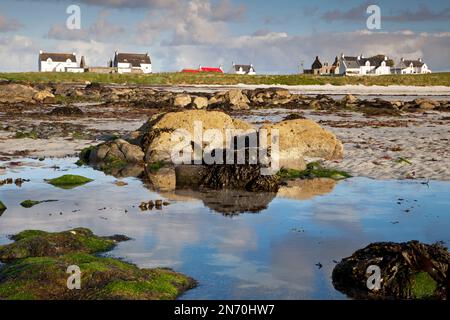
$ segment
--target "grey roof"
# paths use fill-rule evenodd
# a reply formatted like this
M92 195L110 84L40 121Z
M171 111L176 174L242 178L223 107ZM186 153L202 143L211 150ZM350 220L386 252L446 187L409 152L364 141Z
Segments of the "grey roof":
M115 63L130 63L132 67L141 67L141 64L151 64L151 60L148 54L144 54L124 53L116 53L115 59Z
M413 67L418 68L422 67L424 64L424 62L419 60L401 60L399 66L402 67L406 68L409 67L412 63Z
M358 58L356 57L349 56L345 56L344 58L344 62L347 68L359 68L360 66L360 64L358 62Z
M318 69L322 68L323 65L322 64L320 61L319 57L317 55L316 58L312 65L311 69Z
M49 59L49 57L52 61L57 62L66 62L69 58L72 62L76 62L76 57L73 53L69 54L63 53L46 53L42 52L44 53L40 53L39 58L40 61L45 61Z
M236 65L235 63L234 67L235 71L239 71L241 67L242 69L245 73L249 73L251 68L252 69L254 70L252 71L256 71L254 67L251 65Z
M358 59L358 57L356 57L348 56L350 57L344 56L344 61L348 69L349 68L358 68L365 65L367 61L369 61L371 66L380 67L382 62L385 61L385 56L380 55L367 58L362 58Z

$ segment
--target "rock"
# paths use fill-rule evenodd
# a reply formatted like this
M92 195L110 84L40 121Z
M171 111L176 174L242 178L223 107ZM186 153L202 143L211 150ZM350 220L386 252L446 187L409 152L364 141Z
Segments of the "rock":
M29 86L24 85L20 84L9 83L5 84L0 84L0 103L35 103L34 97L37 93L37 90Z
M291 98L292 95L288 89L280 88L274 88L273 91L275 96L276 96L280 98Z
M34 100L41 103L54 103L55 99L54 99L55 97L51 92L44 90L37 92L33 97Z
M142 148L145 154L145 161L148 163L154 163L160 161L171 163L172 161L171 155L176 145L181 142L176 140L172 141L172 136L176 129L185 129L193 138L194 134L194 123L198 122L204 132L209 129L217 129L222 133L223 145L226 143L226 129L232 129L251 128L251 126L242 121L233 120L230 116L222 112L217 111L195 110L187 110L178 112L171 112L154 116L139 130L142 132Z
M197 97L193 100L193 104L194 108L199 109L206 109L208 106L208 99L204 97Z
M342 260L334 269L332 274L333 284L336 289L356 299L449 299L449 280L450 252L440 244L429 245L414 241L404 243L373 243L363 249L357 251L351 256ZM372 274L367 274L368 266L377 266L381 272L380 290L370 290L367 285L368 277Z
M102 163L118 164L119 162L130 163L138 163L143 162L144 154L142 150L139 146L133 145L122 139L118 139L106 142L99 145L90 151L89 156L89 163L93 164Z
M76 175L64 175L62 176L48 180L47 182L52 185L63 189L72 189L79 186L92 182L93 180L82 176Z
M166 192L175 190L177 186L176 180L176 176L175 167L171 166L164 167L156 171L151 171L147 165L146 169L147 177L152 190L161 191Z
M127 299L146 300L156 299L161 300L174 299L187 290L195 287L196 283L193 279L168 269L141 269L134 265L114 258L98 256L99 254L111 250L118 242L130 240L127 236L117 235L109 237L99 237L93 234L90 230L81 228L57 233L50 233L32 230L24 231L12 237L15 242L11 244L0 246L0 261L7 263L0 270L0 300L20 299L25 300L123 300ZM78 266L82 275L80 288L76 290L67 290L68 266Z
M192 100L191 96L187 94L179 94L175 96L173 104L174 107L179 107L183 108L191 104Z
M418 99L414 100L414 102L420 109L425 110L432 110L440 106L440 103L436 101L427 99Z
M243 94L242 90L238 89L232 89L225 94L225 101L230 105L231 109L236 110L242 110L249 109L249 105L248 105L250 102L246 95Z
M5 212L7 208L1 200L0 203L0 216Z
M76 116L80 116L84 114L84 113L80 108L73 106L66 106L62 107L57 107L52 110L48 113L48 115L53 116L65 116L69 117Z
M345 105L353 105L359 102L359 101L360 100L351 94L347 94L341 101L342 104Z
M343 158L343 144L338 140L334 134L322 128L315 121L304 119L298 119L296 120L287 120L274 124L264 125L260 128L268 131L269 137L273 129L279 130L279 135L280 167L301 170L306 170L306 165L302 157L322 158L328 160L338 160Z

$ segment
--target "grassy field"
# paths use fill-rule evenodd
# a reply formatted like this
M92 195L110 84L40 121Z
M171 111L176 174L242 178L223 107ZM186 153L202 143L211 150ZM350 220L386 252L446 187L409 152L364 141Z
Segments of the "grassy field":
M102 83L119 84L156 85L199 85L203 84L210 85L228 85L243 84L256 85L260 84L273 85L322 85L326 84L339 85L382 85L380 86L393 85L428 86L450 86L450 73L438 73L423 75L400 75L378 76L350 77L334 77L307 75L260 75L254 76L223 74L211 74L205 73L201 74L179 73L157 73L148 75L130 74L126 75L116 74L104 74L86 73L82 74L66 73L35 73L0 73L0 79L36 83L46 83L51 82L58 83L62 82L71 83L84 83L85 81Z

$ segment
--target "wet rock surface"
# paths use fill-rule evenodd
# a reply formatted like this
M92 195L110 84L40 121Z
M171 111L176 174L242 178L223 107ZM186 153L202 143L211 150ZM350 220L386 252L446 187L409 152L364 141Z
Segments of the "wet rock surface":
M373 243L363 249L357 251L350 257L344 259L334 268L332 276L334 287L352 298L359 299L448 299L450 291L450 252L441 244L428 245L415 241L404 243ZM369 266L378 266L381 271L381 280L379 290L369 290L367 284L370 274L366 274Z

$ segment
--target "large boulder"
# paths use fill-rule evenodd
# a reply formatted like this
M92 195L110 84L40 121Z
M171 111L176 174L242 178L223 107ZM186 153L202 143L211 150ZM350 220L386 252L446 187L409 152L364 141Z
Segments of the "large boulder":
M19 103L23 102L28 103L34 103L34 98L38 91L33 88L29 86L24 85L20 84L9 83L5 84L0 84L0 103Z
M138 163L143 161L144 157L144 153L139 146L133 145L124 140L120 139L115 140L103 143L98 146L91 151L89 157L89 162L93 163L123 161L127 163Z
M153 163L161 161L166 162L172 162L171 155L176 145L180 142L173 139L173 133L178 129L184 129L194 138L194 130L195 122L201 125L199 127L204 132L209 129L217 129L222 133L223 141L223 146L225 146L226 140L226 130L231 129L250 130L252 126L242 121L234 120L225 113L216 111L196 110L188 110L177 112L171 112L154 116L140 129L142 136L142 148L145 153L145 161L149 163Z
M245 94L243 94L242 90L238 89L232 89L225 94L225 101L230 105L231 109L236 110L250 109L249 108L249 104L250 102L248 98Z
M37 92L33 97L34 100L38 102L45 103L51 103L55 102L55 96L50 92L46 90L42 90L42 91Z
M208 106L208 99L205 97L196 97L193 101L192 103L194 108L199 109L206 109Z
M179 94L174 97L174 99L173 106L176 107L183 108L191 104L192 100L191 96L188 94Z
M343 144L338 140L334 134L322 128L314 121L307 119L296 119L294 120L287 120L274 124L266 124L260 128L267 130L270 138L273 129L277 129L279 133L279 145L280 167L303 170L307 167L304 161L304 157L319 158L330 160L343 159Z

